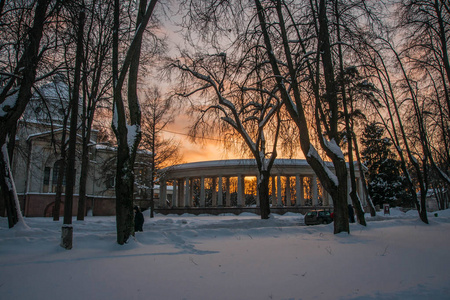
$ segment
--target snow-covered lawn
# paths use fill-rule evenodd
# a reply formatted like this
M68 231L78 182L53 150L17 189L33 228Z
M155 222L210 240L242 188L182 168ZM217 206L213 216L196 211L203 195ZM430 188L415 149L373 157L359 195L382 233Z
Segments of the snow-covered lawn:
M419 220L415 211L404 213L393 209L390 216L368 217L368 228L351 223L351 234L332 234L333 225L303 226L303 215L292 214L281 216L274 214L270 220L261 220L255 215L231 216L157 216L150 220L147 212L143 231L123 247L116 244L115 217L89 217L83 222L74 221L74 248L66 251L59 246L61 222L54 222L49 218L25 218L30 229L20 228L7 229L7 219L0 217L0 299L96 299L272 299L450 299L450 210L438 212L437 217L429 213L430 225L425 225Z

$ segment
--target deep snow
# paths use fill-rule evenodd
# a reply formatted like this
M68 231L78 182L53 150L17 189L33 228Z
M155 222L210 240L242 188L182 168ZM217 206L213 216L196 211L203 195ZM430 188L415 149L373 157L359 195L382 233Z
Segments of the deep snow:
M30 228L7 228L7 220L0 217L0 299L232 299L450 299L450 210L438 212L438 216L429 213L430 225L425 225L419 220L415 211L403 213L393 208L391 215L383 216L382 212L375 218L368 217L368 227L351 224L351 233L332 234L333 225L304 226L301 214L275 215L269 220L261 220L255 215L194 216L190 215L170 216L157 215L151 220L146 212L144 232L140 232L126 246L116 245L115 217L88 217L82 222L74 220L74 249L65 250L59 246L61 222L54 222L49 218L24 218Z

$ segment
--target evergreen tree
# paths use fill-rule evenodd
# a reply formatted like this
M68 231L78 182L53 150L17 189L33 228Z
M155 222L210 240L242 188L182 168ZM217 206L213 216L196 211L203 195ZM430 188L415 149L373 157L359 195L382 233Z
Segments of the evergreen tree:
M393 152L391 151L392 141L388 138L384 136L384 128L375 123L371 123L365 126L361 140L363 148L361 153L363 162L368 169L367 175L369 193L373 201L374 205L378 205L382 206L385 203L395 206L401 204L405 201L406 194L402 175L400 171L400 165L399 161L395 160Z

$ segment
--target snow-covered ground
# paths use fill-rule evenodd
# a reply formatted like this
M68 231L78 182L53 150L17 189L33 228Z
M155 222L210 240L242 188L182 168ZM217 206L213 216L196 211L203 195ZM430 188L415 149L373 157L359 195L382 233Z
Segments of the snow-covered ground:
M450 210L438 212L438 216L429 213L430 225L424 225L414 211L403 213L393 208L390 216L379 215L375 218L368 217L368 228L351 223L351 234L332 234L333 225L303 226L303 215L292 214L281 216L274 214L270 220L260 220L257 215L225 216L157 216L151 219L146 216L144 232L140 232L125 246L116 245L115 217L89 217L83 222L74 221L74 248L66 251L59 246L61 222L54 222L49 218L25 218L29 228L7 228L7 220L0 217L0 299L97 299L356 299L450 299Z

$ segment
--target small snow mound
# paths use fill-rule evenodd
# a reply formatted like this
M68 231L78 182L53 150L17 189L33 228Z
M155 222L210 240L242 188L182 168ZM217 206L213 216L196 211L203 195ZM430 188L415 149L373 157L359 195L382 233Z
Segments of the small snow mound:
M113 249L111 250L119 251L128 250L132 250L137 249L142 247L142 245L139 241L139 235L143 233L136 232L138 233L135 233L135 236L130 236L130 237L127 242L123 245L120 245L115 242L112 247Z
M155 221L154 223L159 225L166 224L173 224L174 222L174 220L169 218L165 219L163 219Z
M32 229L24 222L18 222L14 227L16 231L29 231Z

